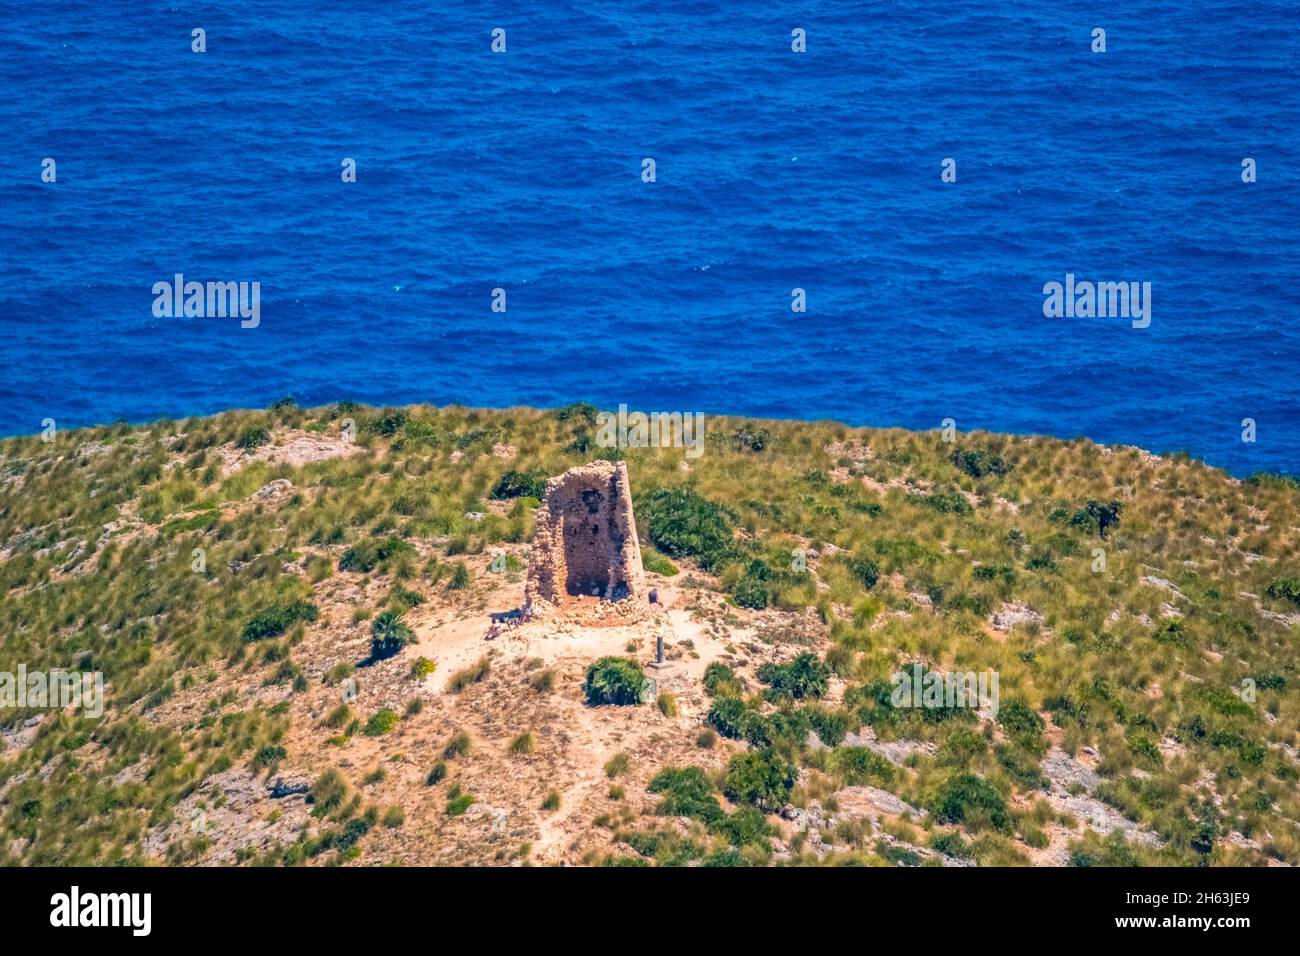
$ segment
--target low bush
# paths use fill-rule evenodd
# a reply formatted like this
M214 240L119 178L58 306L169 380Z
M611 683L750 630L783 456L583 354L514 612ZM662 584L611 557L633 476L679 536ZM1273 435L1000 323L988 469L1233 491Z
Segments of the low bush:
M447 686L450 691L457 694L462 692L471 685L481 682L489 676L491 669L490 660L485 656L481 658L474 664L453 674L449 680Z
M714 788L706 773L698 767L681 768L667 768L654 775L648 786L648 791L663 797L655 810L657 814L667 816L685 816L711 824L725 815L714 794Z
M382 709L371 716L364 729L364 733L368 736L381 736L389 732L396 727L400 719L397 713L389 709Z
M713 661L706 667L703 677L703 682L706 692L711 696L740 696L743 692L743 686L739 678L729 666L719 661Z
M510 470L502 474L491 490L490 497L495 500L504 500L523 497L528 497L540 500L544 495L548 478L544 472L536 471L524 472Z
M845 563L853 577L869 591L878 582L880 570L876 562L865 556L856 555L848 558Z
M471 738L467 733L459 732L452 737L445 746L443 752L443 756L444 760L451 760L468 754L471 748Z
M828 689L830 670L814 653L804 652L786 664L764 663L757 671L758 680L769 685L768 697L776 699L784 697L799 700L806 698L822 698Z
M1287 577L1274 580L1265 589L1266 596L1273 599L1286 600L1300 607L1300 578L1294 577Z
M298 621L313 622L318 619L319 611L315 604L305 601L296 601L289 604L270 608L257 614L246 623L243 632L243 640L247 643L280 636Z
M768 748L735 755L729 763L723 782L723 793L734 802L753 804L774 811L779 810L787 800L797 777L797 770L772 750Z
M446 806L446 815L452 817L462 815L476 802L476 798L472 795L468 793L463 793L448 800Z
M345 779L337 769L331 768L325 771L316 778L311 789L311 801L317 810L327 814L338 808L347 800L350 789Z
M999 456L991 454L982 450L974 450L954 451L949 459L959 470L973 478L979 479L990 475L1001 476L1010 472L1011 466Z
M833 749L830 760L830 766L835 774L848 786L875 785L889 784L894 778L894 766L887 760L866 747L856 746L843 746Z
M339 563L339 570L365 573L369 573L382 564L397 556L414 554L415 549L410 543L394 536L380 539L371 539L360 542L347 549L341 557Z
M414 642L414 634L404 622L402 616L392 611L384 611L372 623L371 657L375 660L382 660L397 655L407 644Z
M1108 528L1118 525L1122 508L1122 502L1114 501L1103 503L1091 499L1069 518L1069 524L1095 534L1104 539Z
M647 549L643 554L643 566L646 571L668 577L679 574L679 570L669 559L656 551Z
M969 773L957 773L943 780L935 791L928 807L939 823L960 823L972 829L987 827L1002 830L1009 829L1010 818L1003 798L994 786L979 776Z
M1018 738L1028 738L1037 742L1046 726L1040 715L1026 705L1018 701L1010 701L1000 707L996 719L1010 734Z
M646 682L644 674L639 664L627 658L605 657L590 665L586 673L586 678L582 687L588 703L592 705L635 705L640 703Z
M674 489L657 489L641 496L636 505L638 526L645 528L650 543L672 558L695 557L704 570L718 570L733 554L734 521L730 513L725 508L687 488Z
M249 451L268 443L272 440L268 429L259 425L250 427L243 432L237 442L237 446L242 450Z

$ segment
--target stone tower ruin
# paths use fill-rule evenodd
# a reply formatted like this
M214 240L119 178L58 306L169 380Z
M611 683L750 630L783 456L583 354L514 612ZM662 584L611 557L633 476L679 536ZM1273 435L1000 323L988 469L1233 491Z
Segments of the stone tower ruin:
M536 610L546 605L562 606L575 603L645 598L645 584L626 465L602 460L579 466L548 480L542 505L537 514L536 533L532 545L526 588L526 602Z

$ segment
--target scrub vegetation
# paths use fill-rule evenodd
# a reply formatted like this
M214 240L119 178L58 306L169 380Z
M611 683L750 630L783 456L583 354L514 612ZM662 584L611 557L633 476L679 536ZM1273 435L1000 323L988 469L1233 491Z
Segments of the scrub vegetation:
M269 409L134 426L123 424L0 441L0 670L102 672L108 691L104 716L17 706L0 711L0 865L111 865L202 861L211 837L182 827L197 799L212 816L211 781L242 767L271 783L286 760L315 760L306 822L235 859L268 864L364 861L371 842L427 824L419 809L370 792L390 781L337 761L350 748L408 747L421 708L305 707L294 702L393 660L409 684L445 678L454 700L573 701L595 721L661 720L685 749L665 766L636 759L637 780L620 778L600 819L582 821L603 843L580 862L631 865L1030 863L1050 845L1071 865L1300 863L1300 484L1267 473L1240 480L1186 457L1044 438L847 428L836 424L709 418L705 453L684 467L681 450L595 448L595 409L581 404L558 410L374 409L348 403L306 410L286 400ZM531 663L520 675L486 656L446 672L410 649L428 604L468 606L500 577L483 570L492 548L527 544L545 479L597 457L626 458L647 567L687 595L716 634L743 625L746 635L697 679L698 707L683 692L644 699L637 661L592 655L576 680ZM468 827L481 818L488 789L456 779L465 761L497 759L517 778L554 743L536 719L499 728L499 742L439 748L412 772L433 808L427 826ZM999 673L1000 713L896 708L890 700L891 674L915 662L942 671ZM357 626L372 658L316 674L300 658L308 636L342 625ZM1062 788L1108 808L1133 829L1102 834L1079 824L1056 787L1062 761L1087 772ZM319 591L337 575L382 586L385 597L341 620ZM886 792L911 809L866 826L843 813L847 794ZM341 440L345 420L356 423L346 454L294 460L287 436ZM541 818L573 812L569 793L540 777L524 811ZM296 755L289 738L309 728L331 744ZM168 703L232 684L186 710ZM799 644L802 621L813 621L820 637ZM741 645L790 650L765 659Z

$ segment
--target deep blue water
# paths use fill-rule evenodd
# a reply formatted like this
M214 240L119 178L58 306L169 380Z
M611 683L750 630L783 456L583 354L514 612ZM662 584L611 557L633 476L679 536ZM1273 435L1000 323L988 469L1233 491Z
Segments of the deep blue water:
M1293 2L953 3L749 3L339 4L227 2L178 7L139 3L6 4L0 10L0 333L0 433L35 433L46 416L63 426L264 406L290 392L304 405L349 398L378 403L561 404L578 399L639 409L720 412L931 428L950 416L962 427L1075 436L1190 452L1236 472L1300 469L1300 13ZM1121 319L1044 319L1042 285L1070 272L1082 279L1152 282L1152 326L1138 331ZM152 286L179 271L189 279L261 282L261 327L243 330L236 319L154 318ZM808 53L790 52L791 28L807 29ZM491 29L507 29L507 53L489 51ZM808 313L791 313L792 288L807 289ZM1092 28L1107 29L1107 53L1089 51ZM207 53L191 53L191 28L207 30ZM41 183L42 158L57 160L57 184ZM1257 160L1258 183L1241 182L1241 159ZM657 183L640 181L642 157L657 160ZM490 311L492 288L507 289L507 313ZM342 158L358 161L357 183L341 182ZM957 183L940 182L943 158L957 160ZM1240 441L1245 417L1257 419L1258 443Z

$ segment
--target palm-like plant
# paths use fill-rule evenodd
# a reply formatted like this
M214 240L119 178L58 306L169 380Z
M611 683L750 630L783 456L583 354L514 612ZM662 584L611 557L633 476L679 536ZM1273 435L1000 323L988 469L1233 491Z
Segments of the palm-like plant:
M414 640L413 632L404 622L401 615L393 611L384 611L372 623L372 657L376 660L386 659L393 656Z

